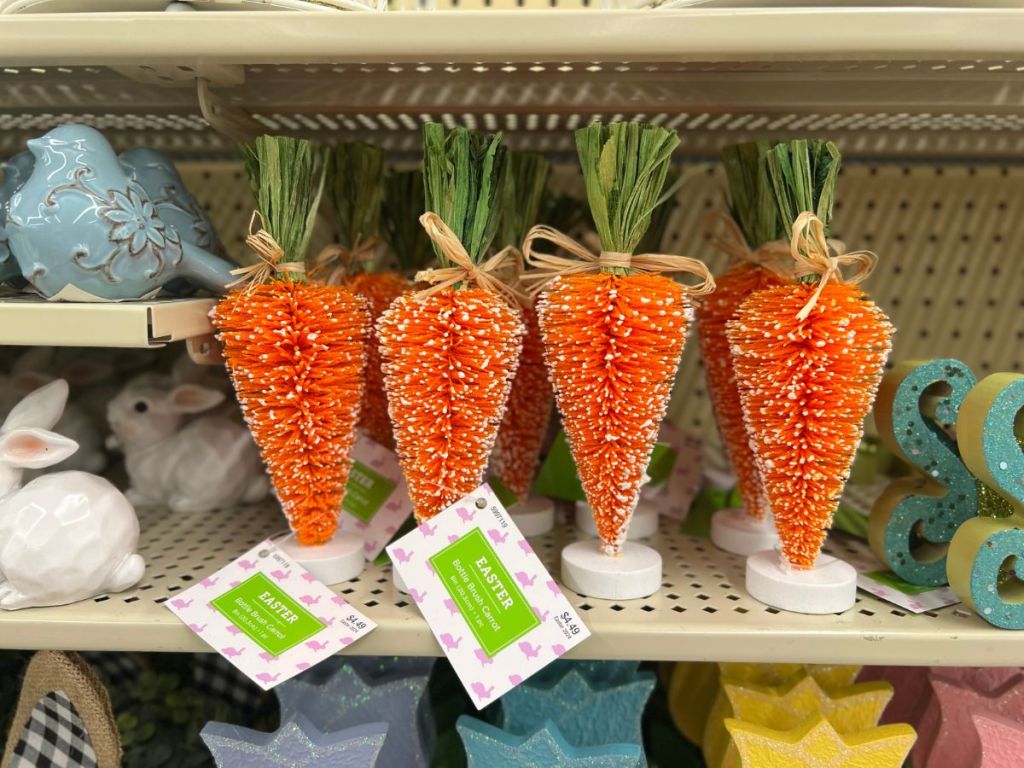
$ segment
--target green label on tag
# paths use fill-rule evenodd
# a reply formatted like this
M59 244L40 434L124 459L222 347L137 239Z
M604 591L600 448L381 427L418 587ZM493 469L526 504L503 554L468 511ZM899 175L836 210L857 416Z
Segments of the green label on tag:
M515 582L480 529L475 528L430 558L430 562L486 655L492 657L536 627L541 623Z
M278 656L314 635L326 626L262 573L257 573L211 602L220 613L264 650L273 655Z
M539 471L532 492L537 495L572 501L581 501L586 499L565 434L559 431ZM655 443L646 472L651 479L651 486L658 486L667 481L678 457L677 451L665 443Z
M395 488L396 484L364 464L353 461L342 505L342 509L363 522L369 522L379 510Z
M936 586L930 586L914 585L903 580L893 572L880 570L866 573L865 575L879 583L904 594L914 596L935 590Z

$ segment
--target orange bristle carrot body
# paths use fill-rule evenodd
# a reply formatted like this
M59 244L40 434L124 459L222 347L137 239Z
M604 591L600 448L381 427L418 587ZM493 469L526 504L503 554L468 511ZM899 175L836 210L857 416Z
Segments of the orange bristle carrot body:
M371 333L367 345L367 361L364 393L359 424L375 442L393 450L395 445L392 425L388 412L388 403L383 381L382 362L376 333ZM353 293L367 299L372 327L394 300L411 289L411 283L396 272L380 272L376 273L361 273L345 278L341 283Z
M241 408L268 470L279 499L299 542L308 545L329 542L337 527L338 515L351 463L350 456L361 397L368 320L363 300L338 287L280 280L255 287L251 292L233 291L220 300L213 317Z
M419 219L434 245L440 267L419 273L415 279L431 287L398 297L376 323L384 377L399 458L418 522L429 519L481 485L517 367L523 329L519 313L502 294L514 301L517 294L498 279L512 254L503 252L484 260L498 225L497 202L504 178L506 153L498 135L490 136L456 128L449 131L433 123L424 126L424 183L427 212Z
M659 275L616 275L605 273L554 278L540 298L538 309L546 359L563 423L582 484L592 509L602 543L613 553L622 545L637 500L645 471L664 416L688 331L688 301L682 285Z
M394 299L411 288L411 284L397 272L380 270L383 248L379 239L386 184L384 152L380 147L363 142L348 142L335 145L330 152L329 186L341 243L328 246L319 254L313 275L330 284L338 284L366 299L372 327ZM389 449L394 449L394 440L383 383L377 337L371 332L367 341L367 363L359 426L377 443Z
M775 273L751 263L740 263L716 278L716 291L701 301L696 311L700 330L699 337L709 396L727 456L734 470L746 512L758 520L770 513L743 414L741 399L737 387L732 356L726 333L726 326L742 303L754 293L781 283L781 279Z
M765 164L781 226L789 230L794 281L753 294L741 306L726 327L737 381L752 447L782 547L782 559L797 570L813 568L830 526L862 435L863 422L873 403L891 346L893 328L889 320L856 284L870 275L877 258L866 252L836 253L837 243L827 240L841 156L832 142L797 140L776 144L767 151ZM852 275L844 276L842 267L854 267Z
M480 486L499 426L519 354L521 325L517 312L498 295L482 289L447 289L430 295L407 294L397 298L378 323L385 379L400 461L418 521L428 519Z
M776 287L752 295L741 307L728 329L736 374L761 471L786 561L797 568L812 568L825 539L861 439L864 418L871 409L889 351L893 329L885 314L855 285L830 283L823 289L815 307L804 321L796 318L817 286L805 284Z
M518 368L512 383L507 406L498 434L490 464L491 470L503 484L519 498L527 497L540 463L540 453L551 419L554 396L545 366L542 341L536 311L533 306L523 306L522 313L525 328Z
M527 498L540 464L540 453L549 427L554 399L544 362L542 342L536 312L532 302L527 301L519 304L525 329L519 365L511 386L508 403L497 437L490 463L491 473L519 499ZM508 165L502 199L503 207L499 231L500 242L507 247L518 249L528 231L536 222L546 187L550 166L545 158L534 154L511 151L508 155Z
M598 531L603 553L614 556L621 552L668 401L686 339L691 309L688 293L713 291L714 281L704 265L688 257L634 253L650 225L652 211L659 205L678 135L669 130L641 123L593 124L576 132L576 141L589 203L602 250L599 255L549 227L535 227L524 242L524 258L537 269L523 280L549 281L537 304L545 356L567 440ZM687 287L657 273L670 271L689 272L704 278L700 288ZM538 239L560 247L568 256L540 253L532 248Z

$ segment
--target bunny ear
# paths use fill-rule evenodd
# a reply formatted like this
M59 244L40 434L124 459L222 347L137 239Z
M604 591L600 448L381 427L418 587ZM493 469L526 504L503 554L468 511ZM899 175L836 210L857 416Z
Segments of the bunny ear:
M18 428L0 434L0 461L17 468L30 469L39 469L55 465L73 455L78 449L78 443L71 439L43 429Z
M45 430L51 429L61 417L68 397L68 383L62 379L58 379L26 395L11 411L0 428L0 432L21 428L37 428Z
M167 399L168 406L172 412L180 414L195 414L211 409L224 401L225 397L223 392L192 384L182 384L177 386L168 394Z
M69 383L81 387L88 387L104 381L113 375L114 369L112 365L100 361L84 358L80 358L69 363L63 372Z

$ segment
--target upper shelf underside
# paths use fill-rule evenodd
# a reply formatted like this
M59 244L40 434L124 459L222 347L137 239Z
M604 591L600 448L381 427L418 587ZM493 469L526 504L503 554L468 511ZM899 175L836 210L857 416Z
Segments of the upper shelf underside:
M550 152L570 151L568 131L593 119L646 119L680 129L686 154L710 157L723 143L804 133L826 134L839 140L848 156L1017 157L1024 148L1024 9L974 10L841 9L701 10L675 11L494 11L490 12L106 14L0 16L0 150L17 150L24 138L68 119L83 119L109 132L116 143L149 143L182 154L214 154L231 149L232 141L212 136L198 103L196 78L209 82L209 104L227 133L266 131L336 138L371 137L395 150L417 151L419 124L430 119L507 132L512 144Z

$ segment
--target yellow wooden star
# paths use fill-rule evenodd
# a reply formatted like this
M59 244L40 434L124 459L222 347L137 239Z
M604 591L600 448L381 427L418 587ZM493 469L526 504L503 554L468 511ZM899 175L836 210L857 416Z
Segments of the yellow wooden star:
M667 695L671 717L675 725L685 737L696 745L700 746L709 711L718 691L718 668L714 663L696 662L680 662L674 666L667 688Z
M750 722L781 729L793 727L818 708L814 702L827 700L830 693L844 691L852 686L861 668L855 665L744 664L721 664L721 687L709 714L703 741L703 749L706 762L713 768L738 765L738 756L730 746L730 739L724 724L725 718L734 717ZM728 684L735 689L751 689L756 700L758 693L766 694L772 707L786 705L785 696L791 694L798 699L794 704L795 716L785 721L762 716L756 707L745 706L746 715L736 712L725 688ZM877 716L874 721L859 727L864 728L877 725ZM864 693L868 690L858 687L856 693ZM888 690L891 699L891 686L882 683ZM888 702L888 698L881 705L882 710ZM815 701L805 701L809 695ZM840 732L847 732L840 726Z
M818 714L795 728L781 731L730 719L726 720L726 726L739 750L743 766L753 768L900 768L914 743L916 736L913 728L905 724L895 724L872 728L848 735L839 735L823 715Z

